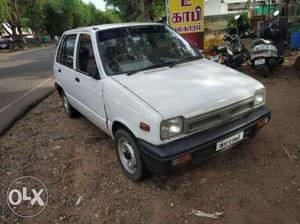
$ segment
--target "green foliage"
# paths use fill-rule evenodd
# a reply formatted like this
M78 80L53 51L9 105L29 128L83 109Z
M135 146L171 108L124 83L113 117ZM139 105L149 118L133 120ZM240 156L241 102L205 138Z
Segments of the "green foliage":
M1 23L6 20L9 16L9 10L8 3L7 1L9 0L0 0L0 23Z
M121 19L125 21L140 21L151 20L156 21L160 19L161 17L165 16L165 10L166 12L165 5L166 1L164 0L104 0L108 6L112 6L116 8Z
M247 14L246 13L242 13L244 14L241 14L239 19L237 20L236 21L235 16L230 17L228 20L227 28L229 28L241 26L248 26L250 23L250 19L249 19Z
M78 27L107 23L112 23L121 21L117 11L111 9L104 11L99 10L91 3L88 4L84 3L80 0L16 0L18 12L18 27L31 28L37 38L40 38L44 34L50 34L51 36L60 35L66 30ZM10 21L13 15L9 4L12 0L0 0L0 28L3 21Z

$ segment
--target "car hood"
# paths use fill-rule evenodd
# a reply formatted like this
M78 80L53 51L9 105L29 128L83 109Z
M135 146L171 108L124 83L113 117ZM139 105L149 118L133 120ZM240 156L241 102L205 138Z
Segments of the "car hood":
M180 116L187 118L209 112L235 103L253 96L255 91L264 87L261 83L250 77L240 72L206 59L202 59L192 62L181 64L171 68L167 67L153 70L143 71L129 76L125 75L113 76L115 80L135 94L159 113L165 119Z

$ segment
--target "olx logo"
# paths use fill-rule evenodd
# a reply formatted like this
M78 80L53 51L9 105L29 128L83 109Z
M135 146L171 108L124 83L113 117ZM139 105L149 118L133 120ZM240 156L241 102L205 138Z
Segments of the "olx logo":
M7 193L7 203L11 211L16 215L22 217L33 217L39 215L44 210L47 205L48 201L48 194L47 190L45 186L41 181L36 178L28 176L24 176L26 177L21 177L15 180L9 187Z
M18 189L14 189L9 192L8 198L9 202L13 205L19 205L22 201L30 201L31 205L34 205L36 202L40 205L38 206L44 206L45 204L42 199L41 196L44 190L42 189L38 192L34 189L32 189L32 192L34 196L33 198L27 195L27 188L25 187L23 187L21 193ZM14 194L18 195L17 196L17 200L15 202L13 198Z

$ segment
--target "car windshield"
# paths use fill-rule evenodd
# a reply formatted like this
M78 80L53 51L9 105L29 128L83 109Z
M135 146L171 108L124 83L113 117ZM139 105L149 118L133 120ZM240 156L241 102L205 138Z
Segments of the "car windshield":
M168 27L163 25L148 25L146 26L141 26L127 27L98 31L97 38L100 53L103 65L107 75L128 74L143 70L171 65L184 59L199 57L198 52L192 48L188 42L177 33Z

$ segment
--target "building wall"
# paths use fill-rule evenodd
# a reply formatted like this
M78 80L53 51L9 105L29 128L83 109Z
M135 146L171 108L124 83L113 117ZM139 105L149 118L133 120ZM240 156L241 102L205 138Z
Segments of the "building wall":
M225 15L230 14L236 14L241 12L245 9L247 2L247 0L223 0L223 4L222 2L221 4L222 0L204 0L204 12L205 16ZM267 2L264 0L256 0L257 4L258 4L261 2Z

